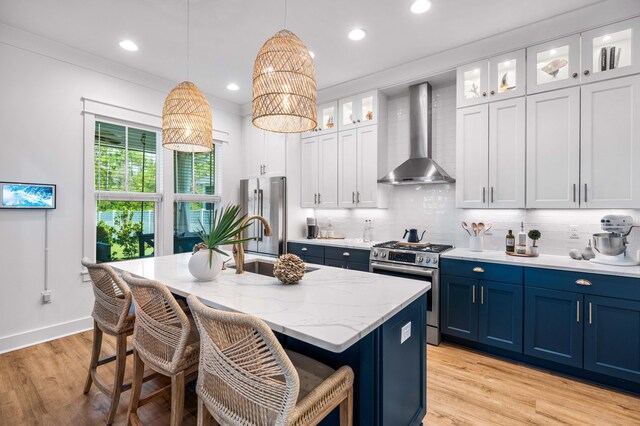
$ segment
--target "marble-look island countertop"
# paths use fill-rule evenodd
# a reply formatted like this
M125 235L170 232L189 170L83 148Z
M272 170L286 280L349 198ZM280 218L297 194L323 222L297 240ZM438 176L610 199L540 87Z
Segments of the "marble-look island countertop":
M381 241L377 241L365 242L360 239L327 239L317 238L315 239L291 239L287 241L290 242L304 244L310 244L328 246L332 246L336 247L362 249L368 250L372 248L375 244L381 243Z
M493 263L499 263L531 267L555 269L561 270L630 277L635 278L640 278L640 266L615 266L596 263L585 260L576 260L566 256L541 254L537 257L523 257L511 256L502 251L490 250L485 250L481 252L476 252L463 248L455 248L442 254L441 258L478 261Z
M273 330L333 352L342 352L365 336L432 288L429 282L387 276L319 265L307 265L318 269L307 273L299 283L294 285L284 285L274 278L247 272L240 275L235 275L235 269L227 268L212 282L199 282L188 272L189 253L116 262L109 264L117 270L129 272L134 275L163 282L174 293L184 296L195 293L205 304L216 308L251 314L264 320ZM273 262L275 258L247 255L245 262L258 258Z

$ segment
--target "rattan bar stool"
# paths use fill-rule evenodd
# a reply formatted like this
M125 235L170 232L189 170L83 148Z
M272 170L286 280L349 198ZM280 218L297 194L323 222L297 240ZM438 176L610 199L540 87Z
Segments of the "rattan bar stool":
M126 364L126 356L132 353L132 350L127 351L127 337L133 334L135 315L132 311L132 297L129 288L110 266L103 264L95 264L85 257L81 262L88 270L92 283L95 299L92 315L94 319L92 355L84 391L87 395L93 383L103 393L112 399L107 420L107 425L112 424L117 411L121 393L131 388L131 384L123 384L124 375ZM107 385L99 379L96 373L97 367L116 360L115 380L112 386ZM101 348L103 339L103 333L116 337L116 355L100 359Z
M181 307L173 296L163 284L157 281L136 278L125 272L122 277L130 286L136 306L136 320L133 336L134 357L133 382L128 417L129 424L140 424L137 409L171 389L171 426L181 425L184 409L184 398L185 384L197 377L200 346L199 335L192 316L188 314L188 306ZM141 399L142 377L145 366L160 374L171 378L171 384Z
M353 372L350 367L344 366L336 370L301 354L284 350L269 327L261 320L249 315L218 310L206 306L192 294L187 299L201 336L199 373L196 389L198 396L198 425L210 425L216 422L222 425L254 425L258 426L277 425L316 425L334 409L340 406L340 426L351 426L353 421Z

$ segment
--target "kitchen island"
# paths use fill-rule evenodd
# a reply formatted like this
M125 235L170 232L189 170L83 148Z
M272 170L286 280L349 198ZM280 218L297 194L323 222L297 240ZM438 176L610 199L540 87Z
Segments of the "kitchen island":
M181 296L196 295L206 304L215 308L251 314L264 320L276 334L284 347L303 353L335 368L345 365L351 366L355 373L354 394L354 424L367 425L419 425L426 412L426 293L431 288L428 282L398 278L318 265L314 265L297 285L283 285L274 277L248 272L238 276L232 268L222 271L221 275L211 282L200 282L191 276L188 270L189 253L175 255L116 262L110 264L117 270L126 271L138 276L163 282L175 294ZM248 255L244 261L262 260L271 263L275 259ZM321 424L338 424L337 412Z

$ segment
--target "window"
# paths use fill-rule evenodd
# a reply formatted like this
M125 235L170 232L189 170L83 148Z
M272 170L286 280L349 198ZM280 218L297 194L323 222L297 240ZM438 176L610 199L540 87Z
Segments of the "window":
M157 191L157 164L158 134L155 130L144 129L102 121L95 121L94 162L96 205L96 261L101 262L150 256L154 255L157 202L159 198Z
M220 198L215 196L216 192L215 184L216 168L216 151L220 152L217 144L215 149L210 153L192 153L174 152L174 186L175 200L173 212L174 234L174 253L179 253L192 251L194 245L201 241L196 232L202 229L210 230L215 204Z

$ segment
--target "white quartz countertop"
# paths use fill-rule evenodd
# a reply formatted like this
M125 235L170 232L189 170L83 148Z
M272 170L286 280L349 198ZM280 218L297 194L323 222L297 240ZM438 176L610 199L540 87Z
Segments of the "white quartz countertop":
M304 244L309 244L339 247L348 248L371 249L374 245L380 243L380 241L363 242L361 239L316 239L292 239L287 241L290 242Z
M566 256L540 254L539 256L530 258L510 256L501 251L487 250L480 252L476 252L463 248L454 248L441 255L442 258L465 260L470 260L494 263L498 263L531 267L555 269L561 270L630 277L636 278L640 278L640 266L614 266L595 263L584 260L576 260Z
M188 272L189 253L116 262L110 264L117 270L129 272L134 275L163 282L172 292L184 296L195 294L206 304L216 308L251 314L264 320L273 330L333 352L342 352L428 291L432 286L426 281L407 279L318 265L308 265L318 270L307 273L299 283L294 285L284 285L274 278L247 272L240 275L235 275L235 269L227 269L211 282L199 282ZM246 255L246 261L258 258L272 262L276 259L262 256Z

